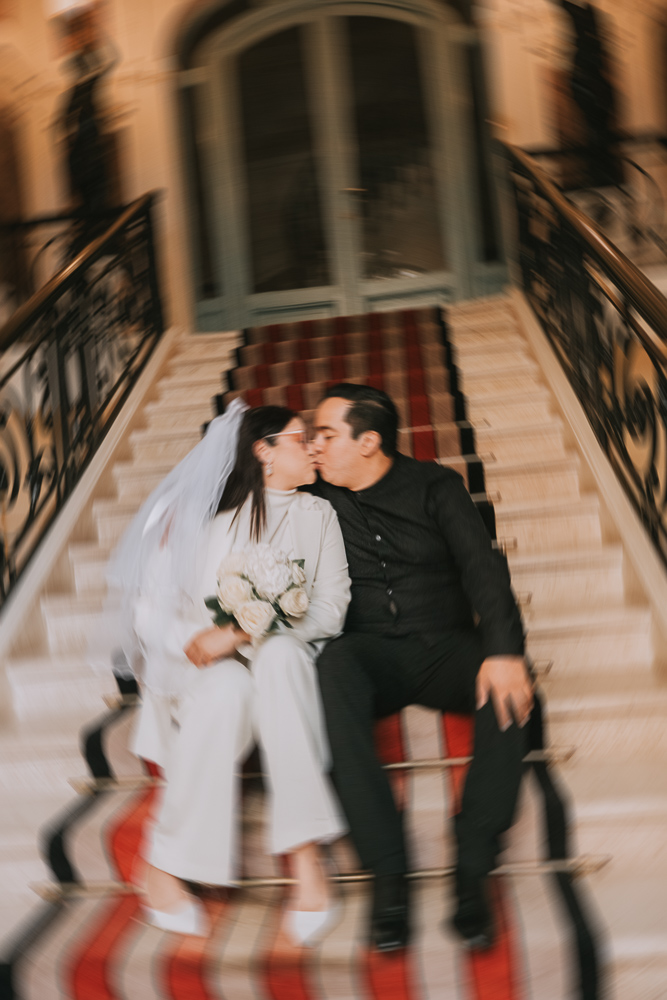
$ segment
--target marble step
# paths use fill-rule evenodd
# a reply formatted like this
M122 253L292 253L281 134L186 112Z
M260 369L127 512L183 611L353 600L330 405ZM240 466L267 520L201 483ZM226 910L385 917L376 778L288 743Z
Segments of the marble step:
M459 330L475 333L482 332L488 332L492 333L496 330L511 327L517 328L519 324L512 303L507 299L499 299L491 306L485 306L479 303L473 308L461 309L459 303L447 306L445 317L450 329L455 332Z
M491 374L496 374L500 372L523 372L534 374L538 368L526 350L525 342L518 346L505 346L502 341L503 349L497 346L495 350L478 350L474 352L461 352L457 347L455 362L459 370L466 380L476 379Z
M179 357L170 359L167 378L176 378L182 380L200 380L205 381L208 377L212 380L220 379L224 373L233 367L233 358L223 361L216 359L207 360L203 359L187 361Z
M611 964L610 977L613 1000L663 1000L667 978L667 954L665 950L652 951L646 946L642 955L640 946L636 955L631 954L614 960Z
M461 322L457 320L448 324L449 339L456 349L469 349L474 352L487 346L492 349L499 344L519 340L525 348L525 339L514 316L504 316L493 322Z
M565 679L554 665L553 676L544 682L552 740L558 743L564 741L577 746L577 755L587 758L596 757L608 760L632 760L638 773L635 781L639 784L640 762L667 759L667 679L650 670L635 674L600 671L596 676L582 676ZM667 816L667 778L663 777L653 793L662 795ZM613 661L609 658L608 667L613 671Z
M37 898L30 885L49 879L48 869L35 845L27 845L24 850L12 853L4 859L0 851L0 883L2 890L0 897L0 946L4 954L12 945L20 927L31 925L43 911L43 904ZM17 994L8 994L10 997Z
M70 716L51 720L40 720L38 729L35 720L30 719L18 730L0 732L0 794L3 806L0 816L0 939L4 938L35 910L35 897L31 885L51 876L41 856L43 833L52 827L57 818L65 814L80 802L68 781L73 766L80 772L82 764L78 743L82 719ZM99 714L99 705L96 713L86 712L87 720Z
M467 360L481 354L496 356L501 354L527 351L527 342L515 324L506 328L488 333L478 333L472 330L454 332L451 338L458 363L465 367Z
M507 502L567 498L579 500L579 461L576 455L541 460L485 461L484 468L486 487L491 492L498 492L502 501Z
M521 555L541 551L552 552L560 548L571 550L580 546L586 549L601 546L602 542L598 498L593 495L587 495L579 499L562 498L526 501L501 501L495 504L496 525L499 539L515 539L517 553Z
M113 692L115 685L110 671L108 678L94 672L84 658L60 655L13 659L6 662L5 671L11 694L14 718L20 723L35 723L46 718L79 715L83 721L99 713L103 706L103 696Z
M228 346L231 348L238 346L243 340L243 335L241 331L235 330L225 331L195 332L189 331L179 340L179 347L186 349L199 347L206 348L212 345L221 347Z
M612 968L634 973L630 981L647 983L647 977L658 962L662 969L667 966L667 874L652 875L648 870L641 878L634 872L617 872L612 864L604 870L592 875L586 883L600 915L608 938ZM639 1000L663 1000L665 985L663 980L660 993L629 993L617 991L614 1000L627 1000L633 995Z
M615 869L627 871L666 870L667 862L667 779L664 761L657 756L646 759L644 755L628 755L624 759L601 757L578 752L558 773L558 780L570 797L574 828L573 850L577 853L612 854Z
M164 389L159 385L156 401L167 406L181 407L185 406L209 404L215 410L215 400L218 395L227 391L227 379L224 375L220 381L213 386L208 382L201 385L173 385Z
M646 986L656 982L646 971L658 966L667 968L667 949L665 893L667 889L667 869L665 862L664 817L661 836L656 820L663 808L663 802L644 802L632 792L633 774L640 770L650 782L665 773L663 761L650 775L646 774L647 762L587 760L579 752L553 776L560 788L577 796L571 804L573 852L590 848L594 853L613 854L610 865L575 884L593 926L597 928L604 974L617 985L632 982ZM524 782L519 819L511 833L516 836L523 826L523 842L532 842L538 855L544 854L542 815L535 810L534 781ZM619 1000L662 1000L663 992L626 993L613 991L603 995ZM531 915L524 899L527 893L535 890L534 883L516 882L524 924ZM537 931L549 934L547 922L542 913L537 923ZM514 845L503 855L503 860L515 860ZM563 989L557 995L560 1000L575 994ZM545 992L541 990L534 994L541 999ZM632 817L631 809L637 809L637 817ZM588 793L589 802L580 801ZM539 948L533 960L538 962Z
M451 322L458 321L465 323L474 321L476 327L481 327L487 322L496 326L503 318L516 323L516 317L511 299L503 293L496 294L449 304L444 312L446 319Z
M201 432L199 428L191 429L184 428L155 430L151 429L134 431L130 436L130 442L134 459L138 463L146 462L155 464L159 462L177 464L201 439Z
M84 543L71 543L68 548L68 555L72 569L74 581L74 589L77 595L96 594L106 589L106 568L110 552L109 548L104 548L94 541Z
M135 503L138 507L148 497L150 493L172 469L175 463L166 462L146 463L132 462L120 462L115 465L113 471L113 476L116 481L118 500L121 504Z
M72 774L81 773L82 765L81 753L78 743L78 725L71 725L66 729L63 722L61 737L44 735L35 732L33 727L19 739L15 734L11 737L4 733L0 740L0 793L3 803L13 809L13 801L45 801L44 821L48 820L53 814L53 803L57 800L62 806L76 798L68 780Z
M177 403L191 401L200 403L206 401L227 388L227 380L225 374L219 368L212 373L208 373L195 375L171 374L160 379L157 385L159 395L158 398L166 401L170 399Z
M588 608L584 611L557 614L549 613L532 614L529 608L523 612L528 631L527 650L534 659L554 661L552 670L555 676L576 674L582 671L626 670L633 664L634 669L648 669L653 661L654 653L651 629L651 614L649 609L640 607L614 606L599 608Z
M578 749L567 762L551 768L551 778L564 803L569 821L570 852L575 855L587 854L611 856L615 870L640 872L652 869L667 872L667 840L664 835L667 818L667 792L664 761L631 756L620 759L585 754ZM522 856L544 856L546 852L542 798L530 772L523 783L517 816L503 860L516 861Z
M469 375L461 371L461 389L465 394L471 406L476 406L481 401L515 400L522 397L526 394L533 394L542 386L540 369L533 362L519 369L510 367L505 371L498 371L480 374Z
M138 510L141 500L125 501L104 499L93 502L93 518L96 524L99 546L104 549L111 550L116 544ZM160 477L163 478L165 473Z
M552 417L546 421L529 426L513 426L505 428L474 427L475 452L485 463L501 462L517 464L534 461L561 459L567 458L569 454L564 448L562 426L557 419ZM451 450L457 446L460 439L460 430L456 423L443 423L434 425L436 445L441 453L445 447ZM411 433L415 428L399 427L399 451L400 449L400 435ZM303 416L307 423L312 423L314 411L304 411ZM464 420L461 430L465 431L470 423Z
M239 342L238 336L228 340L213 340L209 343L189 343L185 341L176 354L169 360L173 365L207 363L215 362L223 366L228 365L234 361L234 352Z
M467 400L468 419L478 430L487 427L495 428L516 427L547 422L554 418L552 398L548 389L541 384L533 384L522 392L507 395L503 393L485 398Z
M514 590L518 592L531 593L531 608L580 607L593 607L610 603L622 604L624 592L623 567L623 551L620 545L609 546L599 548L566 550L525 554L514 551L507 552Z
M70 594L42 596L40 603L50 652L54 654L84 654L92 630L95 626L102 607L101 597L97 595L82 597Z
M465 321L474 320L477 325L487 321L491 323L497 323L501 317L510 317L516 322L513 306L507 295L503 293L491 295L465 300L447 306L446 317L452 321L457 320Z
M461 376L473 389L478 390L480 386L488 377L499 378L536 377L540 375L540 369L536 362L525 353L517 356L515 352L503 352L490 358L485 353L473 355L465 360L465 364L457 366Z
M529 460L533 458L546 458L567 457L563 439L563 424L559 418L551 416L544 421L531 424L523 423L501 427L476 426L475 433L478 454L492 453L498 461L510 461Z
M207 423L217 415L212 401L201 403L189 403L179 406L174 405L168 401L162 402L151 402L144 408L143 413L147 424L147 428L155 431L176 430L184 429L200 431L203 424Z
M487 320L490 324L497 325L504 318L516 323L516 318L513 304L510 298L502 293L492 295L449 304L444 312L446 319L451 322L458 321L465 323L474 321L476 327L481 327Z

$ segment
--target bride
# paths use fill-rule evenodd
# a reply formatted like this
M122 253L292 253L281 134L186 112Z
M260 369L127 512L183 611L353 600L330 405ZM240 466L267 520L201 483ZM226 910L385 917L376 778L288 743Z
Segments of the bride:
M295 887L286 911L284 929L297 945L315 944L335 917L319 847L344 835L347 827L327 776L329 754L314 665L322 641L341 632L350 592L345 551L336 515L328 502L297 490L316 479L303 421L291 410L270 406L248 409L238 401L211 424L205 437L153 493L121 541L110 567L109 580L122 589L131 657L139 653L142 702L132 750L163 768L167 782L147 851L146 920L179 933L206 934L205 909L185 888L184 881L225 886L238 877L239 798L237 772L256 740L259 744L269 788L269 848L272 855L289 854ZM237 624L215 627L204 599L216 594L218 568L225 557L260 543L293 559L303 559L309 603L305 614L253 644Z

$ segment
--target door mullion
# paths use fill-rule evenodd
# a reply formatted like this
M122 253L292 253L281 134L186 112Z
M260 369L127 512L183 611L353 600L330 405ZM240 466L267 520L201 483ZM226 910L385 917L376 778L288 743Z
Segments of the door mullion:
M334 282L341 290L341 312L352 314L362 311L359 287L360 235L354 196L349 190L358 187L354 135L350 117L351 103L346 84L347 75L344 23L342 18L322 15L306 25L306 61L309 89L313 99L314 136L318 162L317 166L324 197L324 206Z
M424 92L432 128L433 146L432 150L434 173L438 187L438 200L441 216L441 230L445 238L445 253L456 279L458 297L467 298L472 294L471 278L477 238L471 195L471 179L474 175L473 164L463 112L467 102L464 81L464 66L457 46L443 26L437 24L432 31L420 30L417 35L423 69Z
M226 311L231 326L243 326L246 322L245 300L252 291L252 279L247 218L247 195L243 164L243 144L238 113L239 99L234 56L225 56L214 66L212 107L215 115L217 140L216 161L218 170L213 183L218 193L217 202L219 206L218 225L220 236L219 242L222 265Z
M222 309L227 320L225 294L229 291L226 285L223 264L223 242L221 237L223 216L221 176L221 166L219 158L220 144L216 133L217 111L215 96L215 84L216 76L213 67L205 65L197 68L196 76L192 73L183 75L182 86L195 88L194 104L198 103L199 119L189 125L196 128L195 140L201 160L202 177L204 188L211 200L214 223L210 228L212 263L219 294L213 301L216 312ZM194 250L196 266L200 264L198 250ZM195 300L200 307L199 298L195 290Z

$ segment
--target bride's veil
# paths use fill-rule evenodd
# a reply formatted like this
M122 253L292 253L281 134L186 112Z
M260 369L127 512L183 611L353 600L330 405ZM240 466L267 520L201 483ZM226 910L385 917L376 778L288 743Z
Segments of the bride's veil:
M106 572L108 592L101 618L89 642L88 657L94 669L108 671L113 664L114 673L128 677L136 673L141 654L133 628L133 613L136 600L150 584L150 568L159 549L167 548L169 572L160 582L160 600L165 603L165 613L183 606L195 592L201 575L207 526L216 513L225 485L235 463L240 426L247 407L241 400L234 400L225 413L211 422L203 439L161 482L144 503L111 555Z

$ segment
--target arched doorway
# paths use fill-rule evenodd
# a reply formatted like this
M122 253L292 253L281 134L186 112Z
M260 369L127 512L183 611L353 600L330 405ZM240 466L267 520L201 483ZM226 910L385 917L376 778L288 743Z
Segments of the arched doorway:
M472 32L449 7L431 0L350 3L286 1L266 4L213 27L198 44L181 76L183 118L191 196L197 321L201 329L217 329L444 301L474 294L501 280L503 268L483 253L480 201L473 178L478 168L468 58Z

